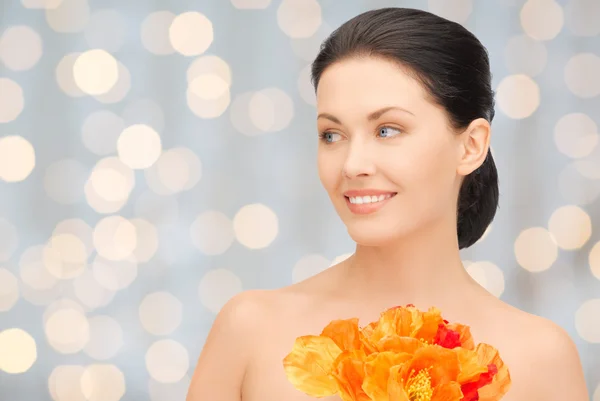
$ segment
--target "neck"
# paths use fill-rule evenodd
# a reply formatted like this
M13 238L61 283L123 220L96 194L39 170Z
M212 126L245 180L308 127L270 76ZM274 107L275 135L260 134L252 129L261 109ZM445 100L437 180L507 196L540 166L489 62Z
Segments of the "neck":
M350 293L378 304L382 303L392 306L410 303L425 309L433 306L450 308L465 299L465 291L482 290L479 286L469 275L463 266L459 251L455 225L450 228L446 224L446 228L440 226L417 232L413 232L408 236L383 246L369 246L357 245L355 253L345 261L346 290Z

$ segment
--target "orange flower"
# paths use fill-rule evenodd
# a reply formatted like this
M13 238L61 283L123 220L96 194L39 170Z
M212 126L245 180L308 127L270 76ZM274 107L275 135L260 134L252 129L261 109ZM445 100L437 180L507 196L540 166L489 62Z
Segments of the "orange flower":
M319 336L303 336L296 339L292 350L283 360L284 369L289 380L297 389L311 396L320 397L336 394L342 388L356 387L356 382L351 369L359 361L363 362L361 356L374 351L369 343L364 342L364 336L359 329L357 318L342 320L334 320L327 325ZM360 398L348 398L351 400Z
M358 325L358 319L335 320L325 327L320 336L305 336L297 338L291 351L283 361L286 374L291 383L299 390L314 397L322 397L337 394L345 401L498 401L508 390L511 382L509 372L495 348L486 344L475 345L468 326L443 320L440 310L433 307L423 313L410 304L405 307L394 307L383 312L378 320L361 329Z
M334 363L342 351L331 338L322 336L312 336L310 335L297 338L294 344L292 351L284 358L283 363L286 375L291 383L299 390L310 396L317 397L331 396L338 392L338 387L335 379L332 374Z

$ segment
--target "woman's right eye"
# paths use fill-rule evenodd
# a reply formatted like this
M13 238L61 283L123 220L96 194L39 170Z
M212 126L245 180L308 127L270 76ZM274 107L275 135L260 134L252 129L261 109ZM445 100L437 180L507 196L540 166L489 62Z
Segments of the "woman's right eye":
M332 143L336 141L336 136L340 136L341 135L336 133L330 132L324 132L320 134L321 141L322 140L328 144Z

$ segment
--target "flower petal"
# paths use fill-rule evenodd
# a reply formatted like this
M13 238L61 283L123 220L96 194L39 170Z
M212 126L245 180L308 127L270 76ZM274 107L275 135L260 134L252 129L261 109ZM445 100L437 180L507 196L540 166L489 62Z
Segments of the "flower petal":
M335 367L332 374L337 383L339 394L343 401L371 401L371 399L364 391L362 387L365 379L364 360L366 359L366 355L364 351L360 350L343 351L334 363Z
M449 382L440 385L435 388L432 396L431 401L459 401L463 399L463 395L460 384L456 382Z
M456 323L452 323L447 325L448 329L458 332L460 336L461 347L464 348L473 350L475 348L474 341L472 335L470 331L470 327L462 324Z
M458 376L457 381L461 384L477 380L482 373L486 373L488 370L487 366L480 363L479 360L479 356L476 351L460 348L453 349L457 354L460 366L460 372Z
M440 324L444 325L443 319L441 315L441 311L435 307L431 307L427 312L422 313L422 325L417 330L414 336L419 339L423 339L429 343L432 343L436 336Z
M372 400L387 400L388 390L388 382L391 368L396 365L400 365L412 359L413 355L406 353L399 353L388 351L370 355L365 359L364 369L366 377L363 384L363 388L366 394L370 396Z
M321 335L331 338L338 346L342 350L347 350L360 349L361 347L360 335L361 335L358 325L359 318L351 318L353 319L335 320L331 321L323 330Z
M313 335L298 337L295 341L292 350L283 360L284 369L288 379L294 387L308 395L315 397L320 397L334 395L337 391L337 383L335 379L332 375L335 361L342 352L332 339L324 336L314 336Z
M439 385L456 380L460 371L459 360L456 352L436 345L431 345L420 349L415 352L413 360L403 365L400 373L404 382L408 382L409 375L413 372L418 372L424 369L428 369L431 377L431 384L434 388Z
M401 369L403 365L396 365L391 368L388 381L388 389L389 401L410 401L402 385ZM382 401L386 400L385 397ZM379 399L375 401L380 401Z
M479 389L479 401L497 401L508 392L511 385L511 380L508 368L500 357L498 350L490 345L483 343L479 343L476 348L479 363L486 366L495 365L497 372L493 377L493 379L491 383Z
M389 351L393 351L399 353L408 353L413 354L419 349L425 346L425 344L415 338L407 337L401 337L394 334L383 338L376 344L377 348L380 352Z
M441 346L445 348L452 349L461 346L460 338L460 334L456 331L450 329L444 324L442 323L438 325L438 330L433 341L433 343Z
M372 339L376 342L384 337L395 334L399 336L415 337L415 335L422 325L423 321L420 311L413 307L395 307L387 310L381 314L377 326L373 329Z

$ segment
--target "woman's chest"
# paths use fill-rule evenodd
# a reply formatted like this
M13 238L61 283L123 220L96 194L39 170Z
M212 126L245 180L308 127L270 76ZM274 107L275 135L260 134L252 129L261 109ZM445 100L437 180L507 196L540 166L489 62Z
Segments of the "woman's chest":
M295 339L300 336L310 334L319 334L322 328L334 318L328 313L323 314L316 314L310 319L282 319L267 332L263 333L254 350L252 359L248 367L243 386L243 396L242 401L310 401L316 399L306 395L299 391L288 381L283 368L283 359L292 349ZM489 328L476 322L472 325L476 342L487 342L498 348L511 373L512 387L501 401L530 401L534 398L528 383L532 374L520 349L519 340L512 332L506 334L513 337L499 336ZM359 317L361 326L373 320L373 312L365 311ZM319 399L323 401L342 401L338 396L334 396ZM335 316L342 317L344 312Z

